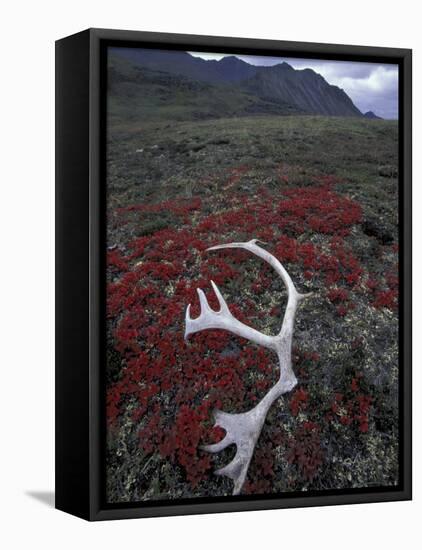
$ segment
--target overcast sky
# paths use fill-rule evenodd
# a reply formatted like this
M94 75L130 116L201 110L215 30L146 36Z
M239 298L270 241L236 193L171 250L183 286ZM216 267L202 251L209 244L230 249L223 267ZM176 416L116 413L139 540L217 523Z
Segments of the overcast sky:
M320 74L330 83L343 89L362 112L372 111L383 118L398 119L398 66L393 64L381 64L361 62L350 62L269 57L265 56L236 56L253 65L264 65L268 66L286 62L296 69L310 68ZM226 55L222 54L188 52L193 55L207 59L220 59Z

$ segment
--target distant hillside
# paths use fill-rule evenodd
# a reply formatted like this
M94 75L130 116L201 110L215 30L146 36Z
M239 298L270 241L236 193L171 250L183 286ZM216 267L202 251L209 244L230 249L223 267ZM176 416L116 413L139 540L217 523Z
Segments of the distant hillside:
M233 56L225 57L218 61L200 59L185 52L124 48L116 48L111 50L111 57L124 59L136 66L181 76L204 83L227 87L230 85L267 103L280 104L284 113L289 105L290 111L307 114L315 114L339 116L362 116L362 114L345 92L336 86L331 85L320 75L310 69L296 70L286 63L268 67L259 67L251 65Z
M136 65L129 61L113 54L108 59L108 108L109 122L113 124L125 124L135 119L144 121L159 120L188 120L268 114L276 115L303 114L301 110L282 101L261 98L235 85L222 84L218 85Z
M126 48L111 48L110 50L112 55L121 57L129 61L135 65L179 75L204 82L215 84L234 83L251 77L256 73L256 68L233 56L226 57L219 61L211 60L204 60L181 51L173 51L150 49Z
M372 111L366 111L363 116L368 119L375 119L382 120L382 118L378 116Z

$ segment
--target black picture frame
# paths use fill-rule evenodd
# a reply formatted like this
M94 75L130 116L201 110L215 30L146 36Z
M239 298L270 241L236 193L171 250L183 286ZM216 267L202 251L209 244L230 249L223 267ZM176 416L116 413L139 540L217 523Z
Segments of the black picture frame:
M88 520L100 520L298 507L406 500L412 499L411 335L411 177L412 57L411 50L403 49L173 34L97 29L89 29L56 42L56 508ZM104 425L102 412L104 405L101 365L104 358L104 270L105 194L104 190L105 122L104 89L105 85L104 48L111 44L155 48L297 57L355 61L395 62L399 67L399 95L400 269L400 431L401 480L397 489L363 489L283 496L237 497L142 503L112 506L104 502L104 470L103 457Z

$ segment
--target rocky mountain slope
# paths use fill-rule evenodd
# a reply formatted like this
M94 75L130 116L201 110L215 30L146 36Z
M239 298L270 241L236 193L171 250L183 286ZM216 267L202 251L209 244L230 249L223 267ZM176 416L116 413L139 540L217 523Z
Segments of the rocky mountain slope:
M186 52L125 48L113 48L109 55L116 65L119 59L131 63L134 67L162 72L193 81L215 86L223 86L226 94L228 89L251 96L257 100L278 105L285 114L296 113L336 116L362 116L362 114L345 92L336 86L331 85L320 75L311 69L297 70L285 63L267 67L251 65L234 56L225 57L218 61L195 57Z

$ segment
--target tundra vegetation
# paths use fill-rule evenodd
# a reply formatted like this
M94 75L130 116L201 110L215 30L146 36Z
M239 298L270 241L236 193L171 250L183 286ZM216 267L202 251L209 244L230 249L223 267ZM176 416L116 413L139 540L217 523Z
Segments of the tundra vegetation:
M201 331L184 340L186 305L191 304L190 314L193 319L201 313L196 288L202 288L213 310L220 307L209 281L215 281L235 318L269 336L279 333L288 297L282 281L265 262L241 249L206 251L210 246L256 239L283 264L300 293L313 293L297 310L293 339L292 362L298 385L275 401L267 414L241 493L260 494L386 486L398 484L398 193L397 170L398 130L397 122L353 117L286 115L274 113L198 117L188 113L174 118L170 107L148 117L128 117L111 98L107 142L107 349L106 376L107 426L107 498L111 503L231 495L233 480L212 475L231 461L237 452L233 444L213 455L201 449L224 438L224 429L213 426L213 409L234 413L250 411L278 380L279 364L276 353L222 329ZM182 99L172 102L179 114Z

